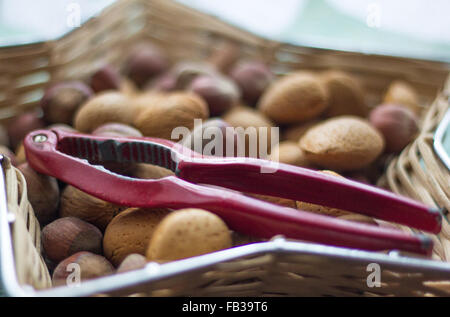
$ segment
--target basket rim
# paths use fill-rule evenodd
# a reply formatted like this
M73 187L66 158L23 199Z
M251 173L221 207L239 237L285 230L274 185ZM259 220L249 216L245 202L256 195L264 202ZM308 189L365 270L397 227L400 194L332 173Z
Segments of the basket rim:
M348 53L352 54L365 55L382 58L391 58L401 60L408 60L414 62L434 63L434 64L446 67L450 73L450 60L445 60L414 56L405 56L398 54L385 54L374 52L368 52L364 50L349 50L334 48L330 48L323 45L312 45L305 42L285 41L281 39L277 40L249 30L240 28L226 19L218 17L210 13L203 11L198 11L197 9L175 0L170 0L172 4L185 9L188 10L199 12L222 24L245 33L261 40L269 42L276 46L300 46L306 49L310 49L332 53ZM0 50L10 50L23 47L29 47L43 45L56 42L65 38L78 31L85 25L90 24L116 6L123 4L125 0L115 0L114 2L106 6L82 22L80 26L54 37L35 41L25 41L21 43L16 43L0 45ZM137 3L141 2L143 0L133 0Z

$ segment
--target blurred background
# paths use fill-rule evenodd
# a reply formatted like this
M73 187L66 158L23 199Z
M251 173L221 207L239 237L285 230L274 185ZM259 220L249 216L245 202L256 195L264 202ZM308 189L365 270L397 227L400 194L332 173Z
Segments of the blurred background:
M446 0L427 1L423 0L278 0L269 1L250 0L177 0L180 2L213 15L247 30L272 39L303 45L316 47L437 60L450 62L450 20L448 16L450 9L450 1ZM111 4L115 0L0 0L0 45L11 45L57 38L100 12L105 7Z

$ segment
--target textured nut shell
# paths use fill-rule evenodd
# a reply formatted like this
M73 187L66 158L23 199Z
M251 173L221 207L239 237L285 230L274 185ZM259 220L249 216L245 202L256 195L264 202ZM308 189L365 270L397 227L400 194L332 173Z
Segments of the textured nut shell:
M293 200L277 197L272 196L262 195L251 193L247 193L246 195L254 198L268 202L282 206L292 208L296 208L296 202Z
M389 87L384 97L384 103L393 103L401 105L406 107L413 111L415 114L419 115L422 110L419 104L419 100L418 96L416 92L412 86L406 82L398 80L393 82Z
M263 114L256 110L249 107L243 106L237 106L231 110L223 116L223 120L235 128L243 128L244 130L248 128L256 128L256 133L258 142L257 151L258 157L261 152L259 148L260 132L259 128L267 128L267 146L266 153L269 153L270 148L271 132L270 128L274 126L273 122L269 119ZM245 139L245 155L247 158L251 154L249 148L250 144L248 135Z
M42 174L38 173L30 167L28 163L24 163L18 166L18 168L25 177L27 185L27 197L33 208L35 214L41 225L45 225L56 217L57 210L60 198L60 193L58 184L55 178Z
M69 275L74 272L73 268L67 266L70 264L79 264L79 271L81 274L80 278L81 282L92 279L113 274L114 272L114 268L110 262L103 256L83 251L84 252L79 252L67 258L58 264L53 273L53 282L55 286L61 285L65 285L67 281L66 280Z
M130 254L123 260L117 269L116 273L121 273L130 271L138 269L140 269L146 266L147 262L147 261L146 257L140 254Z
M186 258L204 254L232 247L232 240L230 231L222 220L217 216L207 211L199 209L184 209L172 213L161 222L158 226L151 240L146 253L147 259L155 261L168 261Z
M42 242L47 258L57 263L77 252L88 251L93 253L100 254L102 250L102 235L99 229L93 225L74 217L67 217L63 218L60 218L45 226L42 232Z
M300 141L300 147L305 153L308 160L314 164L333 170L351 171L360 169L369 165L383 152L384 146L384 141L382 135L365 120L355 117L346 116L329 119L312 128L304 135Z
M297 142L288 141L284 141L275 146L272 150L270 155L268 159L274 161L281 163L302 167L312 167L303 151Z
M365 102L364 93L362 88L358 80L349 74L339 71L329 71L322 74L321 78L329 93L329 106L325 113L328 117L332 117L346 115L351 115L363 117L367 116L369 109Z
M277 123L282 124L289 124L301 122L313 119L321 114L328 107L328 94L325 87L318 77L313 74L305 72L298 72L287 75L271 84L262 97L258 104L258 108L271 119Z
M144 255L149 242L154 232L156 227L161 221L165 217L171 212L167 209L158 209L130 208L117 215L110 223L106 229L103 242L104 255L116 266L120 264L129 254L135 253Z
M339 209L308 203L299 201L297 201L297 209L301 210L329 216L338 217L351 214L350 212ZM320 171L323 173L334 176L343 178L344 177L332 171Z
M109 222L119 213L126 208L100 199L81 191L69 184L63 191L61 198L60 208L59 212L61 217L75 217L88 222L96 226L101 230L104 231Z
M105 92L99 94L92 98L79 109L75 115L74 122L74 127L81 132L91 132L100 126L106 123L116 122L131 125L136 117L138 109L134 107L128 96L119 92Z
M136 164L131 173L132 176L136 178L143 179L158 179L174 175L174 173L170 170L159 166L148 164Z
M133 124L146 136L163 138L167 139L171 139L173 129L177 127L185 127L191 130L194 126L194 119L207 119L209 115L208 106L200 97L192 93L177 92L175 93L170 93L164 96L157 97L159 101L151 104L138 114Z

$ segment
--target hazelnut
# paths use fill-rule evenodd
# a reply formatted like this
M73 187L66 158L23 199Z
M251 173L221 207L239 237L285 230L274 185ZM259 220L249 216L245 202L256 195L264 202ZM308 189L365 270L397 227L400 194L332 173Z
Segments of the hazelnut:
M370 114L370 122L384 137L387 152L400 152L412 141L418 132L418 119L414 113L409 109L399 105L393 104L384 104L376 107Z
M98 127L106 123L116 122L131 125L140 109L133 107L133 104L128 96L122 93L114 91L108 91L96 95L79 108L74 119L74 126L76 130L85 133L90 133Z
M207 120L200 125L194 128L191 132L182 142L183 145L193 150L205 155L223 157L228 156L234 156L236 152L237 142L237 137L236 133L228 128L232 128L228 123L218 118L214 118Z
M80 219L72 217L64 217L56 220L45 226L42 231L42 243L46 256L52 261L57 263L75 253L82 251L87 251L98 254L101 254L102 250L102 234L98 228Z
M53 284L56 286L68 285L68 283L75 283L110 275L114 273L114 268L108 260L102 256L89 252L84 251L73 254L58 264L53 273Z
M198 209L183 209L173 212L165 217L156 228L146 251L146 256L148 260L165 262L196 256L229 248L232 246L231 232L223 221L216 215L204 210Z
M218 71L212 64L205 62L182 61L175 65L170 72L176 79L176 89L182 90L187 88L195 78L201 75L207 75L214 76L218 75Z
M167 72L157 77L153 80L149 82L149 83L145 88L145 90L150 90L164 92L168 92L173 91L177 89L177 80L176 75L170 72Z
M134 270L140 269L145 267L147 263L147 261L146 257L140 254L130 254L123 260L117 269L116 273L122 273Z
M76 81L71 82L65 82L54 85L47 89L40 103L44 113L44 119L50 123L58 123L71 124L73 120L73 117L77 109L90 98L93 96L93 92L90 87L89 87L82 82Z
M252 106L256 104L266 89L275 78L275 77L267 65L259 61L253 60L249 61L243 61L238 63L231 71L230 76L238 85L242 93L242 97L243 101Z
M351 115L363 117L367 116L369 109L365 102L364 92L358 79L347 73L339 71L327 71L320 75L320 78L328 91L329 95L329 104L327 109L325 112L326 116L331 117L346 115Z
M105 64L98 69L91 77L90 84L94 92L97 93L104 91L111 90L120 90L121 86L122 79L118 71L111 65Z
M308 72L296 72L287 75L273 82L264 93L258 104L258 109L275 122L281 124L292 124L302 122L316 118L325 111L328 105L328 92L325 86L316 75Z
M171 139L173 129L180 127L185 127L191 130L194 126L194 119L206 119L209 115L208 107L204 101L198 96L192 93L177 92L161 96L154 96L154 101L152 105L145 108L135 106L142 109L139 114L135 117L134 126L140 130L145 136L162 138L167 139Z
M36 110L20 114L9 123L7 129L9 137L9 142L12 149L16 149L17 147L27 134L32 131L45 128L45 124L41 117L41 112Z
M369 122L358 117L348 116L342 116L329 119L309 129L305 135L300 139L300 146L307 158L312 164L333 170L350 171L358 170L368 166L376 160L384 150L384 143L383 136L376 129L371 126Z
M6 156L10 159L11 163L13 166L17 166L18 163L17 162L16 156L8 147L1 145L0 146L0 155Z
M28 163L23 163L18 166L18 168L25 178L27 186L27 196L30 203L33 208L35 214L41 225L45 225L56 217L57 210L59 202L59 189L57 181L55 178L39 173L32 169Z
M391 83L391 84L388 88L383 100L383 103L389 103L401 105L411 110L415 114L420 116L422 109L419 103L419 98L414 88L408 83L404 81L398 80Z
M4 125L0 125L0 145L7 147L10 145L9 142L9 138L7 130Z
M135 253L143 255L156 227L161 221L165 217L171 212L167 209L147 208L129 208L116 216L109 224L106 229L103 242L104 255L116 266L120 264L128 255Z
M62 193L59 211L60 217L75 217L81 219L94 225L103 231L104 231L109 222L119 213L126 208L121 206L116 205L97 198L82 191L68 184Z
M212 116L217 116L222 114L236 104L240 97L240 93L238 87L230 80L222 76L200 75L193 80L188 87L188 90L197 94L203 98L208 105L210 114Z
M169 63L165 55L161 49L150 43L144 43L135 47L130 54L126 63L126 74L140 89L152 78L162 73L168 69Z

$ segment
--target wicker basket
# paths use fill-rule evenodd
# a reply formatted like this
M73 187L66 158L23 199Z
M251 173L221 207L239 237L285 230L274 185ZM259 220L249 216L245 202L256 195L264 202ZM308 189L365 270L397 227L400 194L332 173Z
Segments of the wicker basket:
M129 296L267 296L384 296L389 295L412 296L444 296L450 294L450 263L407 257L394 252L383 254L288 241L278 238L271 241L238 247L211 254L165 264L150 263L144 269L86 282L78 287L51 288L51 279L40 253L40 227L27 200L24 177L4 157L2 165L0 181L6 191L0 191L0 268L1 280L8 295L17 296L91 296L95 294ZM233 43L241 48L242 57L251 56L264 59L278 75L296 69L322 70L331 68L344 70L357 76L365 86L370 106L377 104L387 86L395 79L402 79L411 83L419 93L424 108L433 102L443 86L449 71L448 65L436 62L307 48L266 40L226 24L212 17L167 0L120 0L97 17L90 20L81 27L55 41L0 49L0 120L5 122L22 112L36 107L45 87L51 83L69 79L86 79L104 60L118 66L126 53L122 48L141 41L150 40L165 48L173 61L182 59L199 60L211 55L225 43ZM406 152L392 162L385 179L395 191L448 208L448 172L444 178L423 179L422 173L414 174L404 166L415 163L412 157L405 163ZM440 96L424 119L423 141L414 143L410 148L417 153L416 146L422 149L429 140L443 107L448 107ZM449 229L446 225L435 250L435 259L449 260ZM367 283L369 263L375 263L381 266L381 287L370 288ZM444 186L443 191L430 189L436 182ZM416 185L419 180L424 181L420 187Z

